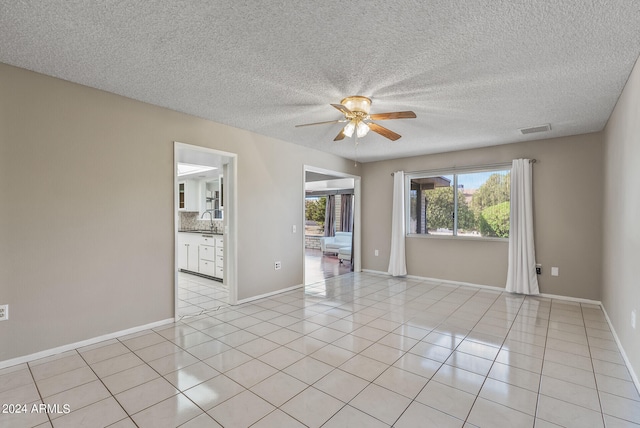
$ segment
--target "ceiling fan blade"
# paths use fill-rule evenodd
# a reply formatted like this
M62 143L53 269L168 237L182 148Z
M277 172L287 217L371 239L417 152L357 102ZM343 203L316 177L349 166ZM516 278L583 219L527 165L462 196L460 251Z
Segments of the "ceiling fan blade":
M312 123L297 125L294 126L296 127L302 127L316 125L326 124L330 124L344 122L347 120L345 119L342 119L338 120L328 121Z
M329 104L340 111L344 114L346 115L349 114L354 114L348 108L341 104Z
M412 118L416 118L416 114L412 111L404 111L400 112L381 113L377 114L371 114L370 117L373 120L380 120L397 119Z
M344 129L344 127L333 140L336 141L343 140L345 138Z
M379 134L393 141L395 141L402 137L398 134L390 130L375 123L371 122L370 122L366 124L369 126L370 130Z

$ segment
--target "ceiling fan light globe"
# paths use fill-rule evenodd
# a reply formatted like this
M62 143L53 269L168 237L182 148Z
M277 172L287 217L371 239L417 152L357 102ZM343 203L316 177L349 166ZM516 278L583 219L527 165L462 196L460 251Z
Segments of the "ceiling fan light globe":
M357 125L356 130L356 134L358 138L361 138L367 135L370 129L368 125L367 124L363 122L359 122Z
M354 121L349 121L345 126L343 130L343 134L347 136L347 137L351 137L353 134L356 127L356 126L354 123Z

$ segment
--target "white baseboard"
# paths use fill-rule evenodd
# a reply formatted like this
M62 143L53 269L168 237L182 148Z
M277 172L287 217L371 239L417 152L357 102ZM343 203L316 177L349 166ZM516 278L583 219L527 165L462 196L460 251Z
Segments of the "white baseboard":
M28 362L69 351L75 349L94 344L104 341L123 336L158 327L175 322L173 318L171 318L119 331L73 343L41 351L28 355L7 360L0 361L0 369Z
M406 277L413 279L429 281L434 282L438 282L450 285L461 286L465 286L477 288L486 289L493 291L500 292L505 292L504 288L493 286L481 284L471 283L459 281L439 279L437 278L416 276L414 275L409 275Z
M377 274L378 275L390 276L391 275L386 272L378 271L370 269L362 269L361 271L365 273Z
M562 300L580 303L590 304L599 306L603 307L601 301L594 300L581 298L558 295L542 293L537 296L541 297L554 299L558 300Z
M627 356L616 332L606 310L602 304L601 306L608 324L613 335L616 343L619 349L624 360L633 382L638 392L640 392L640 383L638 378Z
M237 301L235 305L246 303L264 298L279 294L297 289L301 288L305 286L304 284L300 284L294 286L259 295Z

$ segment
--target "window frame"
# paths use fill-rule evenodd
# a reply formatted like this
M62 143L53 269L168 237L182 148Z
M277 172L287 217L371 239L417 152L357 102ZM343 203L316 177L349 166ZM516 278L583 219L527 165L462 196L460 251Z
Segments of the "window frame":
M411 180L421 178L431 178L448 175L453 176L453 187L456 191L458 187L458 175L473 173L507 171L511 172L512 162L506 162L487 165L460 167L455 167L411 172L405 173L405 196L404 200L405 206L405 237L412 238L443 239L450 239L480 241L491 241L508 242L510 238L458 236L458 200L454 190L454 209L455 215L453 223L453 230L452 235L435 235L427 233L410 233L411 217Z

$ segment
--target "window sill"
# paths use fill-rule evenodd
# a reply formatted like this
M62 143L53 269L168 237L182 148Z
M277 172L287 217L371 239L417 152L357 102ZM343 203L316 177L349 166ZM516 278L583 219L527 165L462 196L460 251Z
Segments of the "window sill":
M407 238L435 239L437 240L441 239L446 240L453 240L476 241L480 241L501 242L508 243L510 239L506 238L480 237L461 236L443 235L421 234L406 234Z

